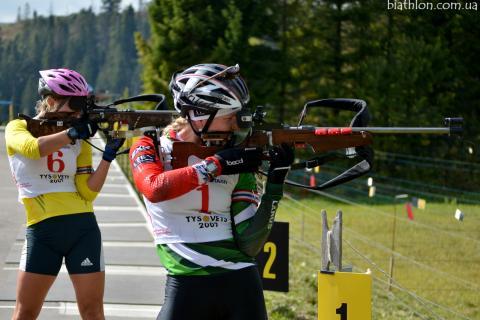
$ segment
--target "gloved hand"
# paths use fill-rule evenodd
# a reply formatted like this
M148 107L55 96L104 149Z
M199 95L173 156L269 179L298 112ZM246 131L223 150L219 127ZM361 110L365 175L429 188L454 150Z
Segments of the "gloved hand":
M257 171L261 163L262 152L261 148L229 148L231 149L220 150L212 157L206 158L207 163L213 161L217 166L217 172L211 172L214 176L223 175L228 175L242 173L253 172ZM218 163L220 166L218 169Z
M118 150L121 148L125 141L125 138L113 138L109 136L108 136L104 151L102 158L104 160L109 162L113 161L116 157Z
M294 151L292 147L285 143L284 143L279 146L274 146L269 150L270 162L270 166L268 172L267 181L271 183L278 184L283 184L286 176L294 159Z
M72 127L67 130L67 136L74 142L78 139L86 139L90 137L93 137L98 129L98 127L96 123L87 119L85 120L81 120L73 125Z

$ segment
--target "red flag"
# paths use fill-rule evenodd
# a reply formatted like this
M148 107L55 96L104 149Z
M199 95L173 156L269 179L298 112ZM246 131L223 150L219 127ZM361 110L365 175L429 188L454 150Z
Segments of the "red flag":
M311 174L313 175L310 175L310 187L314 187L316 186L316 182L315 175Z
M413 212L411 203L406 203L405 206L407 212L408 218L408 219L413 220L414 220Z

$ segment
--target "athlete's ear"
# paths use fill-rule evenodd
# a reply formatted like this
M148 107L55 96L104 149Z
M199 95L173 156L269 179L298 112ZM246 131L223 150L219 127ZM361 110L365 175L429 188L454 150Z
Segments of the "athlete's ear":
M54 98L50 95L48 95L45 100L46 100L46 102L48 106L48 111L50 111L54 109L56 102L57 102L55 98Z

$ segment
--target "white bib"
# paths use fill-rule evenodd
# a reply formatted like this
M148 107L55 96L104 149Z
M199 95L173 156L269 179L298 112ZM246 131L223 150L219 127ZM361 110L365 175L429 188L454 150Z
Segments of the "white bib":
M156 203L153 203L144 197L144 199L148 212L151 217L156 244L175 243L180 243L184 242L193 243L216 241L232 238L230 213L231 197L234 188L238 181L239 175L236 175L223 175L218 177L213 181L198 187L176 198ZM162 136L161 141L161 159L164 159L164 169L171 168L168 163L171 158L172 141ZM189 166L202 160L194 157L189 157Z
M9 157L10 168L17 186L19 193L19 201L23 198L32 198L43 194L55 192L77 192L74 179L77 169L76 161L81 149L81 145L78 140L74 145L67 145L49 155L36 160L27 158L18 154Z

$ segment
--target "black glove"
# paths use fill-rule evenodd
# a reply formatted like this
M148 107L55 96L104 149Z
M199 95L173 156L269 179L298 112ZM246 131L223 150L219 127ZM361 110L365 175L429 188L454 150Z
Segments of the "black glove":
M216 176L220 175L228 175L242 173L253 172L257 171L261 163L262 152L261 148L232 148L219 151L212 157L206 158L207 161L212 158L216 159L215 163L220 163L220 173L218 174L212 173Z
M86 119L87 120L82 120L73 124L73 126L67 130L67 136L74 142L78 139L86 139L90 137L93 137L98 129L98 127L96 123Z
M279 146L272 147L269 151L270 162L270 166L268 172L267 181L271 183L278 184L283 184L286 176L294 159L294 149L287 144L284 143Z
M116 157L118 150L121 148L125 141L125 138L113 138L109 136L107 139L107 143L106 143L102 159L109 162L113 161Z

